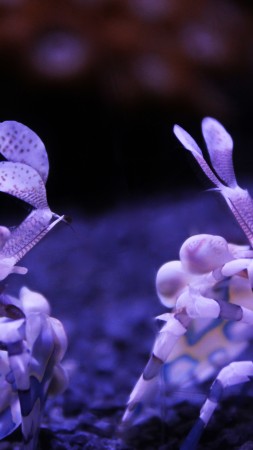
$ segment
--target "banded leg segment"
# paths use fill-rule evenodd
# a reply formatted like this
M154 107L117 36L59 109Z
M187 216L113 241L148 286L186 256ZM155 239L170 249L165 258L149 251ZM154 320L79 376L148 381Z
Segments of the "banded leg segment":
M222 300L217 300L215 301L219 304L220 310L219 317L223 319L237 322L241 322L249 325L253 325L253 310L250 309L239 305L226 302Z
M231 363L220 371L217 377L211 386L209 395L201 409L199 418L180 448L180 450L194 450L196 449L200 438L204 429L207 425L222 397L225 388L231 386L250 381L250 378L253 377L253 365L252 361L240 361Z
M126 410L122 419L122 425L127 424L133 420L140 412L144 403L149 399L158 387L159 376L161 368L166 361L170 353L181 336L185 334L191 319L186 315L188 314L182 312L178 314L171 314L167 313L157 318L162 320L166 320L166 322L159 332L154 344L153 351L147 364L141 376L137 382L130 396Z

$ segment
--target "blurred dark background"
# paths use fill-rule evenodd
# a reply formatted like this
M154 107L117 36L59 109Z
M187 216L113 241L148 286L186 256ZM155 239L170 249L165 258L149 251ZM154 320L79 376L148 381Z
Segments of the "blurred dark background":
M221 120L234 137L236 150L236 170L241 176L251 177L253 173L253 142L252 121L253 93L253 7L250 1L232 0L0 0L0 121L15 120L22 122L37 132L45 144L49 155L51 167L48 184L49 198L52 207L78 206L87 212L96 212L121 203L158 194L172 194L199 184L198 180L191 168L191 159L172 135L172 124L179 123L200 139L200 119L208 114Z

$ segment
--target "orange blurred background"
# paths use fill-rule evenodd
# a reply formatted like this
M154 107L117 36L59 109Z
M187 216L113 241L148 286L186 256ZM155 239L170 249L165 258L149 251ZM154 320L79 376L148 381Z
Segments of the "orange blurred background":
M0 120L19 120L38 133L46 145L51 163L51 173L48 186L49 196L55 203L76 204L86 210L93 211L144 196L175 192L179 189L194 186L197 182L189 164L188 158L172 135L172 126L176 121L200 138L200 121L203 116L211 115L222 121L235 138L237 172L249 177L253 171L253 150L251 155L253 136L251 123L253 59L253 8L250 1L233 0L0 0L0 77L1 87Z

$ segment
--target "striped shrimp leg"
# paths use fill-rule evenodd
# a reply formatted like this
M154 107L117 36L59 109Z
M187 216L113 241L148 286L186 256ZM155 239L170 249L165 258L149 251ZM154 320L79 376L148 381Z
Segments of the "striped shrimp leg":
M253 361L239 361L237 362L232 362L221 370L212 385L208 396L201 409L199 417L195 424L180 448L180 450L194 450L196 449L203 432L211 418L221 399L224 391L227 387L250 381L250 379L253 375Z
M154 390L158 388L158 382L161 368L166 361L171 351L181 336L185 334L188 326L191 320L186 313L182 312L176 314L166 313L158 317L158 319L166 321L165 325L161 328L155 341L152 353L148 362L141 376L137 382L130 396L126 410L122 419L122 426L127 425L133 421L135 417L139 415L143 405L144 405L153 394Z

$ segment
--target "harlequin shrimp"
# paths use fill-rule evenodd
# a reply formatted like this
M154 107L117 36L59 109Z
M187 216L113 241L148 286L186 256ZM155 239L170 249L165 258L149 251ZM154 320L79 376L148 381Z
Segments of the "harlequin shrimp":
M207 117L202 122L202 131L211 163L207 163L196 141L182 128L175 124L174 131L175 135L187 150L191 152L203 171L223 197L245 234L250 245L237 245L229 243L221 236L202 234L190 237L182 245L179 252L179 259L166 263L159 269L156 279L157 294L162 304L169 308L167 312L158 317L164 324L157 335L149 361L131 393L122 421L123 426L131 424L154 392L158 390L159 379L162 373L172 387L189 386L214 378L206 400L201 408L199 418L182 445L181 450L192 450L196 448L203 431L218 405L224 391L227 387L247 382L253 375L253 362L239 360L242 353L247 347L253 335L252 325L253 321L253 202L248 192L238 186L234 172L232 159L233 143L231 136L217 120Z
M66 349L67 341L63 326L57 319L50 317L50 308L46 299L40 294L23 287L20 291L19 300L5 293L4 288L0 288L0 386L1 390L0 407L0 439L6 437L21 424L24 446L25 450L35 450L37 446L37 441L44 404L49 393L56 393L65 388L67 379L66 375L61 365L61 361ZM65 220L65 216L59 216L51 211L47 202L45 183L47 179L49 167L48 158L44 145L38 136L26 126L14 121L0 122L0 152L5 160L0 162L0 191L22 200L29 204L33 209L22 222L13 229L0 225L0 281L4 280L10 273L26 274L27 269L16 265L21 258L36 244L61 220Z
M1 390L0 407L0 440L13 432L21 424L25 450L36 450L37 442L44 404L49 394L57 394L63 391L67 385L67 376L61 364L62 359L67 347L67 338L63 326L60 321L50 316L50 308L46 299L40 293L34 292L23 286L20 291L19 299L6 295L0 295L0 386Z

